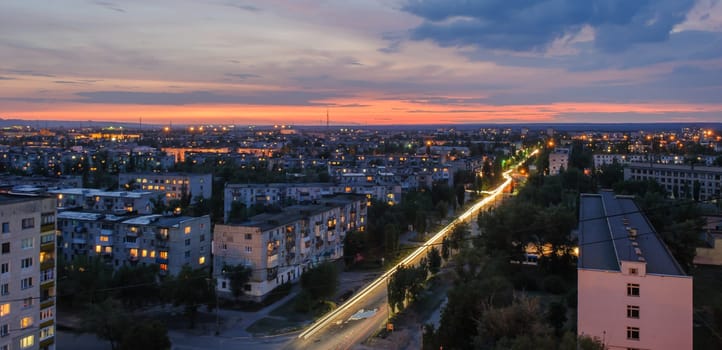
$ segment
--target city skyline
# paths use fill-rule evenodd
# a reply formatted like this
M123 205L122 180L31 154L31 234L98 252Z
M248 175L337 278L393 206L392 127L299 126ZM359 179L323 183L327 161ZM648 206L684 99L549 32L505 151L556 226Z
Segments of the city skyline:
M719 122L722 111L720 80L722 76L722 2L713 0L637 2L595 1L532 1L522 5L493 0L472 2L431 0L322 2L312 1L170 1L158 3L72 0L61 3L32 1L2 3L0 12L0 118L142 121L156 124L209 122L247 124L325 124L327 110L333 123L346 125L496 123L683 122Z

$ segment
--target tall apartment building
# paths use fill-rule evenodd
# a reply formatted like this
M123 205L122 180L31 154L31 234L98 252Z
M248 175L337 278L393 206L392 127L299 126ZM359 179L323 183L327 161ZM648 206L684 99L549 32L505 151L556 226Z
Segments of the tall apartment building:
M691 349L693 344L692 293L692 277L686 275L630 196L615 196L612 192L604 191L599 194L583 194L581 199L578 236L580 249L578 264L578 309L577 324L578 334L590 336L603 341L607 349Z
M118 216L93 212L63 211L58 213L57 225L59 238L59 252L67 261L71 261L77 256L98 256L106 263L116 268L128 265L150 265L157 264L161 273L176 275L186 263L193 268L208 267L210 262L211 228L209 215L199 217L151 215L132 215Z
M550 153L548 158L549 162L549 175L558 175L562 169L569 169L569 161L571 149L567 148L555 148L554 152Z
M653 180L663 186L670 195L676 198L695 198L702 201L714 199L719 199L722 191L722 167L714 167L670 164L630 163L624 170L624 180Z
M55 198L27 196L0 195L0 220L1 224L0 243L0 349L55 349L55 277L56 273L55 220Z
M191 201L194 201L196 197L200 196L206 199L210 199L212 195L212 174L161 173L119 173L119 185L122 190L137 190L148 191L162 195L166 201L178 199L181 199L184 194L190 196Z
M252 269L251 279L244 287L245 296L255 300L262 300L271 290L284 283L297 281L306 269L318 263L328 260L337 259L343 256L343 241L347 232L352 230L365 231L367 209L365 196L342 195L320 200L318 204L289 206L280 213L268 213L255 216L247 223L237 224L216 225L213 235L214 272L217 282L217 292L226 294L230 293L230 280L223 275L223 266L228 265L244 265Z

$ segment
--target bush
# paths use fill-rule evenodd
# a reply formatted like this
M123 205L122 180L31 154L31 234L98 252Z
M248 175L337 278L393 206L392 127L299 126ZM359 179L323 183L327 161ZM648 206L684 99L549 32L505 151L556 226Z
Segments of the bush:
M299 293L295 301L294 306L294 311L301 313L308 313L311 309L313 305L314 301L310 294L304 290Z
M319 317L335 309L336 308L336 304L334 302L330 301L322 301L317 304L314 313L316 317Z
M554 294L561 294L566 290L565 286L565 282L563 278L557 275L551 275L546 277L545 277L542 283L544 291Z
M513 275L512 280L513 286L514 284L514 289L518 290L533 291L537 291L539 288L536 278L528 273L523 271L521 271Z
M567 293L566 298L566 302L568 307L574 309L578 308L577 307L577 300L578 302L577 294L577 290L578 289L574 288Z

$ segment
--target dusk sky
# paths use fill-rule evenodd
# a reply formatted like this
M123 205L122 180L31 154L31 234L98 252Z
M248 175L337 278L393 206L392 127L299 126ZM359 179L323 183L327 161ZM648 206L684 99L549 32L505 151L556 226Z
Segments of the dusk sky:
M0 4L0 118L138 121L152 123L321 124L329 110L332 123L344 125L513 122L722 122L722 0L335 0L276 0L254 1L212 0L121 1L63 0L3 0Z

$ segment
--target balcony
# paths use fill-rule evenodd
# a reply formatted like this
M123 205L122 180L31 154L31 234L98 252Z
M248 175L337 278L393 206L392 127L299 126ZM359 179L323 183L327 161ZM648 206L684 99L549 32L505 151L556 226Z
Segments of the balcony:
M163 259L165 258L156 257L155 261L157 262L155 263L162 264L168 264L168 260L167 258Z
M108 236L112 236L113 234L113 230L107 229L101 229L100 232L101 235Z
M85 238L75 237L71 239L71 243L74 244L86 244L87 242L87 240Z
M279 265L278 262L278 258L279 254L276 254L268 256L267 261L267 267L269 268L276 267Z
M137 242L124 242L125 248L139 248L139 244L137 240L135 241Z

